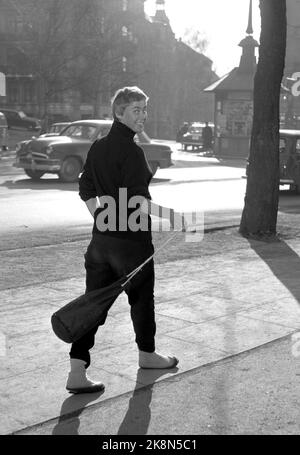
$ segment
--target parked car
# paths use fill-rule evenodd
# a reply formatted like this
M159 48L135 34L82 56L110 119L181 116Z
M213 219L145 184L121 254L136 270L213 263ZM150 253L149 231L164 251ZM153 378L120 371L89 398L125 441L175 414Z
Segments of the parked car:
M27 116L23 111L15 110L14 109L0 108L0 111L5 115L9 129L22 129L36 131L41 129L41 121L36 118Z
M58 174L59 178L64 182L75 182L81 173L89 150L91 145L95 140L104 136L108 133L112 124L112 120L83 120L73 122L63 130L58 136L34 138L28 141L23 141L17 144L16 151L16 161L13 165L18 168L23 168L26 174L34 180L38 180L46 173ZM172 166L171 155L172 151L170 147L166 145L154 142L144 133L137 133L137 141L144 151L147 159L154 175L158 168L166 168Z
M47 137L56 136L60 134L64 128L65 128L71 124L71 122L56 122L58 123L53 123L50 127L47 133L40 134L39 137L39 138L43 137Z
M202 130L207 125L203 122L195 122L191 124L190 125L187 132L182 136L181 141L183 149L184 150L188 150L188 146L192 148L192 150L197 149L198 149L203 146ZM214 128L214 124L209 122L209 126L213 129Z
M291 190L295 191L296 193L300 193L300 130L295 130L281 129L280 132L279 158L280 162L279 161L280 178L279 185L289 185ZM246 168L246 176L248 176L249 170L249 159L248 157Z

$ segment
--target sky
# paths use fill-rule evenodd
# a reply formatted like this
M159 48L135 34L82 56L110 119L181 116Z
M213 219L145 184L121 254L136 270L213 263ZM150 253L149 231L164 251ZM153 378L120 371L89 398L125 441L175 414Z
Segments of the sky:
M248 22L249 0L165 0L166 8L166 13L169 18L172 29L177 39L183 36L186 29L191 28L199 30L205 37L208 41L208 46L204 54L208 56L213 62L213 68L220 77L229 72L233 67L238 66L241 54L241 49L238 45L242 39L246 36L246 30ZM253 36L258 42L260 35L260 19L259 0L253 0ZM150 16L155 14L155 0L145 0L145 11Z

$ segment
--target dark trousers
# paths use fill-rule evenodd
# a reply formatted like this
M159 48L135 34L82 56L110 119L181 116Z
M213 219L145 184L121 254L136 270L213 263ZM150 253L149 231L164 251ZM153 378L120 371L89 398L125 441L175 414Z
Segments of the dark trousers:
M141 242L114 237L102 234L94 234L85 255L86 281L86 292L110 285L123 276L128 274L153 254L154 249L151 241ZM154 309L154 264L152 259L131 281L129 286L126 291L131 310L131 317L135 334L135 340L140 350L147 352L154 352L155 348L155 342L154 340L156 329ZM95 336L99 326L104 325L107 315L108 309L97 327L72 344L70 353L70 357L86 361L86 369L90 364L90 355L89 350L94 346Z

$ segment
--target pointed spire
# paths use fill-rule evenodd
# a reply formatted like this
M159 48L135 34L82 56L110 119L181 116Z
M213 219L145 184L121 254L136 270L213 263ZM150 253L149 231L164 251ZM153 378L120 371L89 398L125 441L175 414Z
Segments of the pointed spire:
M166 14L165 9L165 0L156 0L156 10L155 19L156 21L161 23L168 24L169 22L169 20Z
M249 10L248 25L246 32L248 34L239 44L243 49L239 67L239 72L248 73L255 71L256 63L255 48L259 46L258 42L252 36L253 32L252 23L252 0L250 0Z
M253 34L252 17L252 0L250 0L249 9L248 24L246 32L248 35L252 35Z

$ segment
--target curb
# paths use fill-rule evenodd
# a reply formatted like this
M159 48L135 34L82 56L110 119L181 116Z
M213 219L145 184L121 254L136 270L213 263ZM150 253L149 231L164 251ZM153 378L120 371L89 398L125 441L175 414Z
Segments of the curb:
M204 233L210 233L218 231L221 231L233 228L236 228L240 226L240 223L237 224L225 225L220 226L214 225L210 227L204 228Z

